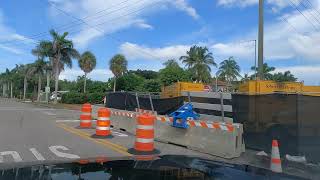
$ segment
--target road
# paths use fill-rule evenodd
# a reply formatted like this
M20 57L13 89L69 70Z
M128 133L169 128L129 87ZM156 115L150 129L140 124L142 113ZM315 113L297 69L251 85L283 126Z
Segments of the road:
M63 109L43 108L30 104L17 102L13 100L5 99L0 99L0 164L16 162L29 162L51 160L63 160L83 158L89 158L102 156L111 157L120 157L131 156L131 154L127 153L127 149L132 147L134 142L134 136L121 131L113 130L113 139L95 139L90 137L95 133L95 129L82 130L76 128L80 122L73 122L73 120L79 119L80 111ZM160 150L162 154L181 154L194 156L209 157L208 155L177 146L156 142L156 148Z

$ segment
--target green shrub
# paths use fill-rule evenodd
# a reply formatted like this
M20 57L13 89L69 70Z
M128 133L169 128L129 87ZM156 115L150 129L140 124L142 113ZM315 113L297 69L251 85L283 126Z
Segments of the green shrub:
M79 104L88 103L86 102L93 104L101 104L103 101L103 97L107 94L103 93L82 93L70 92L62 95L61 103L72 104Z

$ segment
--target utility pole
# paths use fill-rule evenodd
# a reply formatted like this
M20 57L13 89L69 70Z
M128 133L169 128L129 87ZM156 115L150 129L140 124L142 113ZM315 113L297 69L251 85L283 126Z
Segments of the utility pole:
M263 62L264 52L263 54L264 46L263 48L264 42L264 8L264 0L259 0L259 23L258 40L258 78L259 80L263 80L264 79L263 74Z

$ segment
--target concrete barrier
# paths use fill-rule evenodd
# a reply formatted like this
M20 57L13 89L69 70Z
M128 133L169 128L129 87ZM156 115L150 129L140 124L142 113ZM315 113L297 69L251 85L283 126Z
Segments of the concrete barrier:
M233 131L229 131L210 128L195 127L191 127L187 129L182 129L173 127L167 122L165 123L158 121L156 123L156 137L155 135L156 140L167 143L175 144L187 147L187 148L195 150L213 155L225 158L232 158L239 157L245 150L244 142L242 140L242 134L243 128L241 124L237 124L238 128L234 128Z
M245 151L245 146L242 135L243 133L243 128L242 124L234 123L210 123L202 121L189 121L188 123L190 127L187 129L176 128L171 126L172 120L171 118L163 116L157 116L157 120L155 124L155 139L161 142L174 144L178 145L201 152L225 158L232 158L239 157L241 153ZM135 134L136 128L135 112L122 111L111 109L112 112L111 121L114 128L124 130L132 134Z

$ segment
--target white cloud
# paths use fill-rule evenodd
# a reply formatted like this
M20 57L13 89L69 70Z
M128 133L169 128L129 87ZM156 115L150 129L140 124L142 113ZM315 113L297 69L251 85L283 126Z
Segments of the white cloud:
M143 21L145 20L140 20L142 21L138 21L136 24L136 26L142 29L147 29L152 30L154 27L152 25L148 24L145 22Z
M217 4L220 6L231 7L239 7L243 8L249 6L255 5L258 4L259 0L218 0ZM291 6L291 2L297 5L298 4L303 0L267 0L266 3L272 5L273 10L279 10L289 6Z
M0 44L0 49L6 50L7 51L11 53L13 53L19 55L24 54L22 51L13 47L7 46Z
M320 67L319 65L317 66L291 66L287 67L277 68L275 72L282 72L289 71L298 78L298 81L304 81L305 85L320 85L320 80L319 76L320 72Z
M210 48L214 54L215 55L226 57L231 56L237 57L235 58L240 59L247 59L253 57L254 53L254 46L253 42L240 42L236 43L219 43L213 44Z
M186 54L186 52L190 47L190 45L177 45L169 46L158 48L152 48L128 42L124 43L120 46L120 52L124 54L128 59L137 60L137 59L154 60L159 60L164 61L172 58L177 59L181 56Z
M106 82L109 78L113 76L111 71L107 69L95 69L90 73L88 74L88 78L92 79L93 80L97 80ZM59 77L60 80L65 80L63 79L70 80L76 80L78 76L83 76L84 74L84 72L82 70L78 69L67 69L61 73Z
M232 7L234 6L245 7L252 5L254 5L258 3L258 0L218 0L217 4L221 6Z
M189 15L195 19L198 19L199 17L199 16L194 8L189 5L185 0L174 0L176 1L171 1L175 4L176 8L180 9L180 10L184 11Z
M104 34L110 34L135 25L141 28L150 29L153 27L145 22L144 15L163 10L160 5L172 6L181 11L185 12L194 19L200 18L195 9L188 4L185 0L162 0L164 1L152 0L142 1L130 0L125 3L117 3L113 0L80 0L76 1L72 0L49 0L55 4L49 8L50 17L56 22L66 19L66 15L59 12L54 6L67 12L76 17L84 19L85 23L78 23L76 28L81 32L76 32L71 37L79 48L85 48L92 41L100 37ZM89 28L87 24L100 28L97 30ZM73 21L77 21L74 18Z

